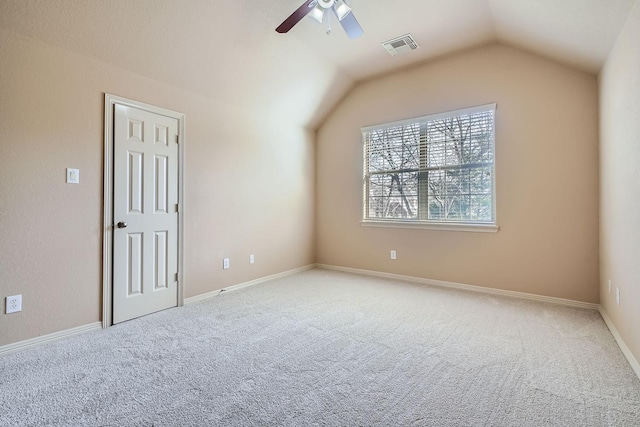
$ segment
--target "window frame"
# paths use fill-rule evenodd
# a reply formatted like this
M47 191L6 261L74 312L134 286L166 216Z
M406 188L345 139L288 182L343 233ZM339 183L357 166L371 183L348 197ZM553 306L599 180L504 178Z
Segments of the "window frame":
M496 117L497 103L491 103L472 107L454 110L418 117L368 126L361 128L363 155L362 187L363 191L361 225L373 227L403 228L418 229L431 229L449 231L496 232L500 229L497 224L496 164L497 160L495 140L496 128ZM492 179L491 193L492 203L492 221L474 221L470 220L452 221L442 221L423 219L420 208L421 201L419 201L418 218L368 218L369 201L368 156L367 142L365 135L370 132L395 127L405 126L413 124L419 124L421 128L429 121L445 119L461 116L475 114L489 111L493 111L493 130L490 142L493 150ZM418 186L423 186L426 182L418 180ZM418 174L423 173L423 169L419 169Z

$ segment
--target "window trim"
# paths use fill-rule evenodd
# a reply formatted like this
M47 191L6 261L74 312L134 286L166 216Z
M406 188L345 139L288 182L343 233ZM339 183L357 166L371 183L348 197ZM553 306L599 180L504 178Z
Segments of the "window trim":
M451 222L447 223L415 220L400 220L396 219L388 220L361 220L361 226L380 228L394 228L417 229L427 229L445 231L479 232L482 233L494 233L499 231L500 227L492 223L473 223Z
M427 229L447 231L488 232L495 232L499 231L497 212L497 198L496 189L497 181L496 170L497 156L495 143L497 102L422 116L390 122L362 127L361 134L386 128L403 126L420 122L443 119L464 115L469 115L492 110L494 119L492 140L493 154L492 206L493 216L493 222L437 221L395 218L391 219L382 219L378 218L372 219L366 218L368 198L367 189L366 150L366 141L362 140L363 156L362 186L363 192L361 220L361 226L391 228Z

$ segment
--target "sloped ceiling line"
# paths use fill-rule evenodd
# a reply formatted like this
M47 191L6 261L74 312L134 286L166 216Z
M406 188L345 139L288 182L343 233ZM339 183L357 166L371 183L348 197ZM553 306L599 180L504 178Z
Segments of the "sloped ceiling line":
M2 0L0 4L0 26L12 32L117 66L141 75L236 106L281 116L312 129L355 82L478 45L500 42L534 52L593 74L598 73L626 20L634 0L400 0L390 3L384 0L349 0L365 32L362 37L352 40L338 30L327 36L322 26L310 19L302 21L287 34L276 34L275 27L301 4L301 0L264 1L257 8L255 0L230 0L177 2L173 0L47 0ZM409 54L392 57L379 45L384 41L410 32L421 46Z

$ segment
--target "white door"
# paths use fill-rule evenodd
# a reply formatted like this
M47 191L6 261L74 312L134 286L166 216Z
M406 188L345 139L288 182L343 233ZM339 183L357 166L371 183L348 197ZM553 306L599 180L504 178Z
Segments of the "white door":
M178 120L132 107L116 104L114 120L114 181L113 216L114 220L113 239L113 324L175 306L178 302L178 155Z

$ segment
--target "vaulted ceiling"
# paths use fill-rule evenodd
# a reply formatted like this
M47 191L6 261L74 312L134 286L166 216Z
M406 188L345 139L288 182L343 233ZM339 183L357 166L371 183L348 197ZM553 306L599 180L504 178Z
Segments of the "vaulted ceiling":
M285 35L273 31L303 0L20 0L1 0L0 5L0 26L12 32L194 92L235 108L286 116L301 125L314 128L339 99L357 82L380 74L479 45L499 42L523 49L594 74L598 73L624 24L635 0L354 0L348 1L365 32L359 39L349 40L339 26L326 36L324 26L306 18ZM382 42L407 33L412 34L421 48L406 54L392 57L381 46Z

